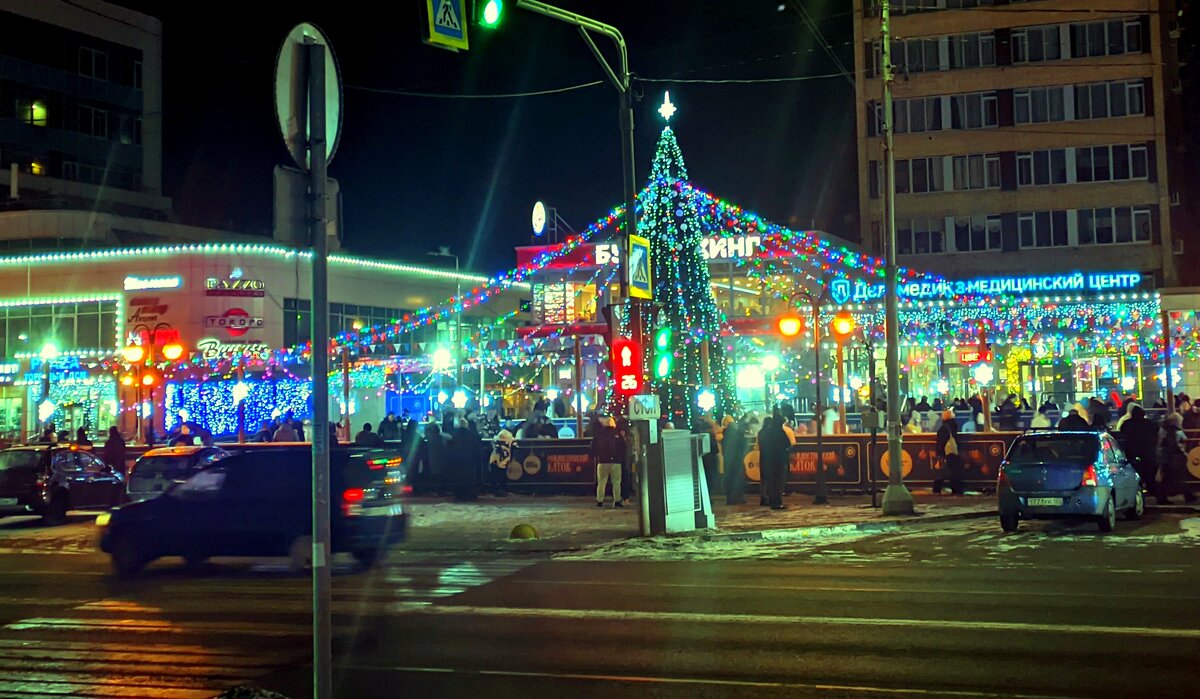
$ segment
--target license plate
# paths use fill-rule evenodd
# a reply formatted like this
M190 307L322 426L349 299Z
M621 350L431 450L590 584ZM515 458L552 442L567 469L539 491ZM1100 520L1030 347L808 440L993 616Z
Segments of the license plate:
M0 498L0 506L14 506L18 504L19 500L16 498Z
M1027 505L1032 507L1047 506L1060 506L1063 502L1061 498L1029 498L1027 501Z

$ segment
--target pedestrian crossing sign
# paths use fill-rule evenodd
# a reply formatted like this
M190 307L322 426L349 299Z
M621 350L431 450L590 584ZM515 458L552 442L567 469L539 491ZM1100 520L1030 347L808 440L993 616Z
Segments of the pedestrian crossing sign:
M465 12L467 0L425 0L428 30L424 41L428 44L455 51L468 49L467 21Z
M648 238L636 235L629 235L629 241L628 272L629 276L629 293L631 297L649 300L653 299L652 279L650 264L650 247Z

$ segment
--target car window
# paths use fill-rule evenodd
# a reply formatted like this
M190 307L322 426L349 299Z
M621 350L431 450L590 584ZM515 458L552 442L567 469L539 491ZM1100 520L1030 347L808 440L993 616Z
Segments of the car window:
M1107 462L1111 465L1120 466L1125 459L1118 445L1110 438L1104 438L1104 454Z
M219 461L229 455L229 453L220 449L209 449L202 452L197 462L200 465L208 465Z
M11 469L24 468L32 468L37 466L40 460L41 452L26 450L0 451L0 471Z
M210 499L222 490L227 476L225 469L221 468L214 468L198 472L190 478L178 485L169 492L170 496L177 499L190 500Z
M173 481L185 479L191 474L187 457L175 456L154 456L141 458L135 465L129 480L132 488L137 490L152 484L164 485Z
M76 452L76 459L81 469L87 473L94 474L101 472L106 468L102 461L90 454L82 452Z
M1040 435L1035 437L1022 437L1015 442L1009 452L1008 461L1013 464L1038 464L1050 462L1093 463L1100 451L1096 440L1086 435Z
M52 464L57 470L74 472L79 470L80 466L78 462L75 458L75 453L68 450L60 450L53 453L52 458Z

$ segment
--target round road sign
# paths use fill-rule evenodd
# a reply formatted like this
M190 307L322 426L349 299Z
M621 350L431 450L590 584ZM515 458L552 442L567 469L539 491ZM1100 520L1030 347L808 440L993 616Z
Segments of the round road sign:
M292 29L284 40L277 58L275 74L275 105L282 136L293 160L301 169L308 171L309 109L307 97L307 74L304 45L310 43L325 46L325 70L326 156L328 161L332 161L340 139L343 118L340 71L330 43L320 29L309 23L301 23Z

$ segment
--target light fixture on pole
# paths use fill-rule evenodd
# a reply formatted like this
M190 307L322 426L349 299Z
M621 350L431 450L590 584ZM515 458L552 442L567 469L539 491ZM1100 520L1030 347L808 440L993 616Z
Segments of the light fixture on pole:
M834 318L831 324L832 333L836 341L836 358L838 377L838 394L839 430L844 433L848 431L846 417L846 391L844 349L846 342L854 331L856 326L855 320L852 314L847 311L840 311Z
M816 491L813 499L814 504L826 504L828 500L823 453L824 442L823 437L822 400L823 389L820 344L821 339L820 304L830 297L825 283L820 282L820 293L814 294L806 289L800 289L792 293L787 300L785 315L777 321L777 327L782 333L785 327L792 330L794 324L787 319L796 315L795 302L796 298L804 298L811 307L811 326L813 333L813 342L815 373L815 387L814 420L816 428L817 455L816 466Z
M461 336L462 302L461 279L459 275L460 269L460 261L458 256L450 251L449 247L440 245L438 250L428 252L427 256L454 258L456 283L455 304L456 311L455 330L452 343L455 348L454 353L454 363L456 367L455 382L456 387L461 385L461 355L459 350L462 340Z

